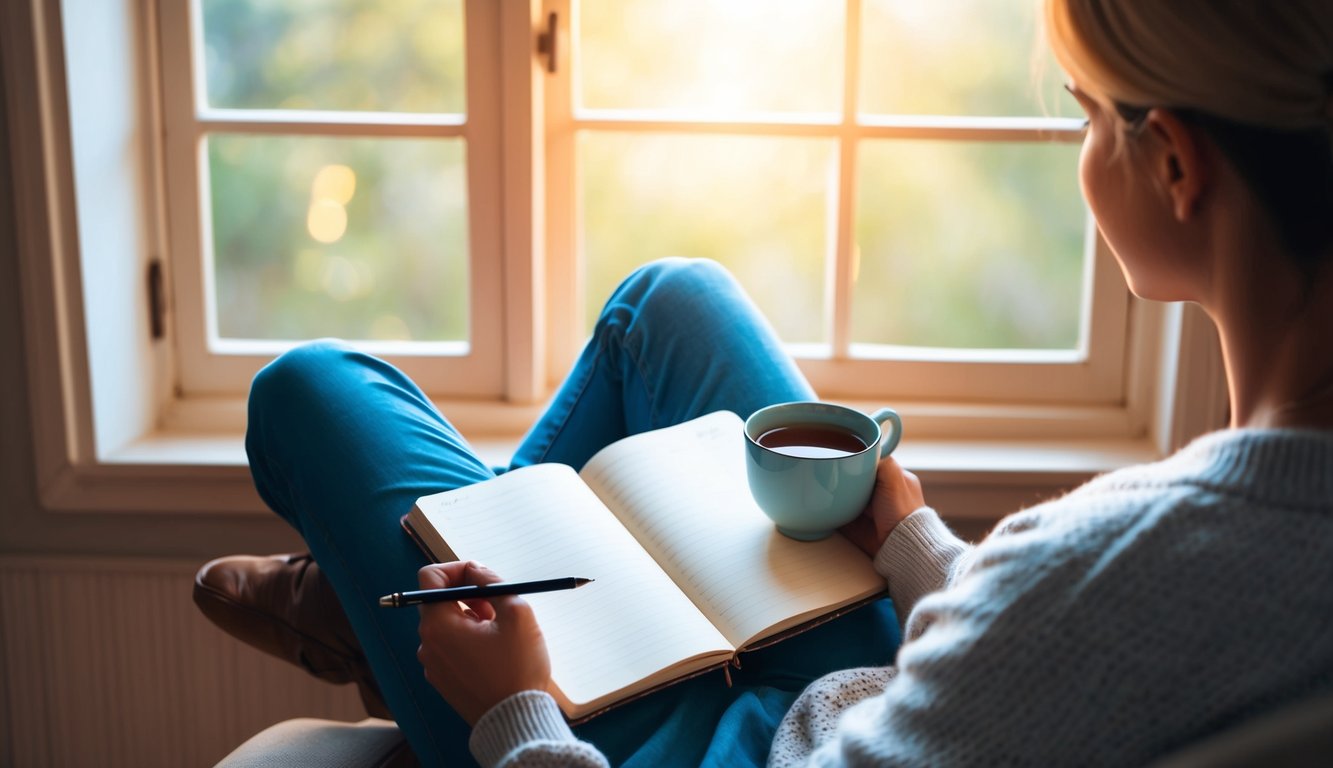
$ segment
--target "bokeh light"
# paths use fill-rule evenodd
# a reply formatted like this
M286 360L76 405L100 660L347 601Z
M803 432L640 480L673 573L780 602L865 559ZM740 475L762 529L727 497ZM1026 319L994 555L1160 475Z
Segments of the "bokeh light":
M331 200L320 199L311 201L307 216L307 228L311 237L319 242L327 244L337 242L345 234L347 227L347 214L344 206Z
M329 200L344 206L350 202L355 193L356 185L356 175L354 171L345 165L337 164L325 165L318 171L312 183L311 200Z

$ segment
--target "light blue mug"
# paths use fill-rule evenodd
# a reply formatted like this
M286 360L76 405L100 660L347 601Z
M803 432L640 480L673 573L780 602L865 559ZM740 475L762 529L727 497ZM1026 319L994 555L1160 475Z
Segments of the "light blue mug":
M879 460L896 449L902 435L902 420L894 409L882 408L870 416L852 408L821 402L794 402L768 406L753 413L745 422L748 482L755 501L783 534L806 542L822 539L858 516L870 500Z

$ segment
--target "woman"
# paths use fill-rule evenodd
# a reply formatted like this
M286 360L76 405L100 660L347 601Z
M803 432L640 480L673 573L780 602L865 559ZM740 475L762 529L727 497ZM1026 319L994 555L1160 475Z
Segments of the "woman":
M1140 764L1290 700L1333 687L1333 409L1333 10L1325 0L1259 4L1237 0L1045 0L1045 30L1089 122L1079 170L1083 192L1134 293L1149 299L1198 302L1213 318L1221 335L1231 397L1231 429L1205 436L1165 461L1104 476L1061 499L1011 516L975 549L957 540L925 503L917 478L885 459L871 506L848 534L874 557L905 631L896 659L887 603L827 626L797 657L770 660L783 674L743 682L741 693L716 694L686 684L640 709L615 710L573 734L544 690L550 672L540 631L521 597L421 610L419 660L449 709L423 694L401 639L411 619L373 613L372 596L401 588L375 572L419 557L384 528L416 496L490 475L395 371L344 350L308 347L278 361L256 381L249 443L257 482L266 499L299 528L338 590L395 714L422 760L446 759L471 724L470 750L483 764L534 765L666 760L730 762L767 754L772 764ZM724 407L745 414L765 403L813 396L744 297L717 270L678 262L635 274L612 299L575 371L514 461L563 460L576 466L614 437ZM500 580L477 564L455 563L420 570L423 588ZM677 328L681 317L736 329L724 336ZM330 458L322 477L299 460L316 443ZM336 406L353 392L366 396L352 414ZM346 499L377 509L373 524ZM316 429L305 441L292 438L291 429ZM796 695L805 679L833 669Z

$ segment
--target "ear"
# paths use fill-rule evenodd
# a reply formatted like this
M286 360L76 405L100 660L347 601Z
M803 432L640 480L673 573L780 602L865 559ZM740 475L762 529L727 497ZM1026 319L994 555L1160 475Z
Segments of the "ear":
M1203 143L1205 139L1199 129L1187 123L1168 109L1152 108L1145 117L1146 132L1157 140L1151 170L1161 188L1166 191L1171 200L1173 213L1177 220L1183 222L1193 217L1209 183L1211 172Z

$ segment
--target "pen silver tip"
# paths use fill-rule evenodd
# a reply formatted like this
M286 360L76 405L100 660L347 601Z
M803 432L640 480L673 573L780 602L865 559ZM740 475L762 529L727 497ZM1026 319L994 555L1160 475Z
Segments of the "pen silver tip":
M397 603L397 595L387 595L379 598L379 605L382 607L394 607Z

